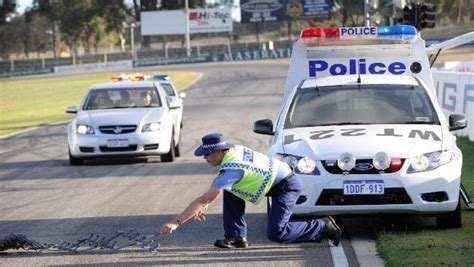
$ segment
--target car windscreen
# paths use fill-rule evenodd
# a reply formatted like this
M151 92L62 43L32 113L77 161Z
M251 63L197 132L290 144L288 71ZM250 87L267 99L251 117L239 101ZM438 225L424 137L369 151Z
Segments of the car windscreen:
M353 85L349 86L330 86L326 87L298 89L287 113L285 124L285 128L320 126L333 125L370 124L440 124L437 116L432 104L426 91L421 86L401 85Z
M90 91L83 105L83 110L107 109L122 108L152 108L161 107L161 102L157 92L156 88L152 87L146 88L140 87L142 88L124 88L102 89L94 89Z

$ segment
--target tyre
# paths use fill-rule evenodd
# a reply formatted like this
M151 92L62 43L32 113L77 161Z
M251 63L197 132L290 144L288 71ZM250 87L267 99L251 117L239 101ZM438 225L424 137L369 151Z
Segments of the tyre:
M436 216L436 226L440 229L446 229L461 228L462 224L461 215L461 201L459 198L457 206L455 210L447 213Z
M84 163L84 159L73 157L70 152L69 150L69 162L71 166L76 166L85 164Z
M174 138L171 138L171 140L170 151L168 153L161 156L161 161L164 162L173 162L175 158L175 149Z
M174 148L175 152L175 156L178 157L180 157L180 140L179 138L178 142Z

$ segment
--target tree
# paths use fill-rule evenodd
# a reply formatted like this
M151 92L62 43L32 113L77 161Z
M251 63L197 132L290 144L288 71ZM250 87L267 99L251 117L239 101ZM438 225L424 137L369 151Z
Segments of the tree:
M59 26L60 21L63 10L63 0L34 0L32 12L36 12L45 17L49 20L50 24L50 30L47 32L50 32L52 37L52 45L53 55L55 58L58 56L58 52L59 46L61 42L61 37L60 33Z
M11 14L15 11L16 5L16 1L14 0L4 0L0 2L0 25L2 25L6 23L8 19L10 14Z

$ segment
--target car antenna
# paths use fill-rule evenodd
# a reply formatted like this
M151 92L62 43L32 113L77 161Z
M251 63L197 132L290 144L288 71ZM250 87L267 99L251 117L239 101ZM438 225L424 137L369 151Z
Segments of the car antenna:
M358 75L357 82L359 85L359 90L360 88L361 81L360 72L360 64L359 62L360 58L357 62L357 73Z
M357 71L358 79L357 77L358 90L360 90L361 81L360 70L360 66L359 62L360 58L357 62Z

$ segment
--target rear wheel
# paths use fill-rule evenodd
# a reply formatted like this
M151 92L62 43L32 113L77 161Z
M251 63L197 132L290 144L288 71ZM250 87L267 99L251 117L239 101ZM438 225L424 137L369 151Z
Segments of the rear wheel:
M84 159L73 157L70 152L69 150L69 161L70 165L74 166L83 165L84 163Z
M442 229L446 229L459 228L462 226L461 215L461 201L459 198L458 203L456 208L454 211L443 214L436 217L436 224L438 228Z
M166 154L162 155L161 158L162 162L170 162L174 161L175 157L175 146L174 139L173 137L171 138L170 151Z

